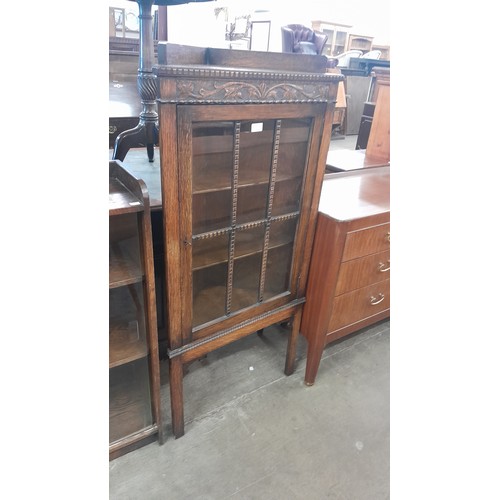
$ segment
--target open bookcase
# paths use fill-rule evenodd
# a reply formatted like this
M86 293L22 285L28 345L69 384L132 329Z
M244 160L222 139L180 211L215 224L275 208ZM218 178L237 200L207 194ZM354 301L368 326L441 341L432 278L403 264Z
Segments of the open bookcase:
M293 373L296 343L302 308L319 198L331 133L334 108L338 85L344 76L326 73L327 57L181 46L161 41L158 46L158 65L153 68L159 82L160 153L168 320L168 349L173 432L176 438L184 434L183 395L183 365L227 344L276 323L291 325L284 373Z
M164 438L160 406L160 384L156 312L149 197L144 183L127 172L119 161L109 161L109 454L111 460L157 438L162 445Z

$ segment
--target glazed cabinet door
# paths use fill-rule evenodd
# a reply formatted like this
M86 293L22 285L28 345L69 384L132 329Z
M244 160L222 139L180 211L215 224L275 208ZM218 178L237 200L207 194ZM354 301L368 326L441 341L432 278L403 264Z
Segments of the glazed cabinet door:
M255 308L273 301L284 303L296 297L299 266L297 260L303 252L303 245L296 245L297 235L305 219L312 194L311 182L307 182L307 174L314 174L316 157L310 154L314 128L320 127L325 110L324 105L313 104L290 109L277 105L239 105L183 106L178 108L179 146L181 167L179 177L181 210L180 229L184 263L182 296L192 309L185 319L194 338L203 337L203 327L252 310L252 314L258 314Z

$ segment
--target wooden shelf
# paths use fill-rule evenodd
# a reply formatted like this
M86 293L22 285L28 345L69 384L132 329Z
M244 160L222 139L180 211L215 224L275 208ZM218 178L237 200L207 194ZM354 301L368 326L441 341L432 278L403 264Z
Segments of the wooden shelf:
M149 380L147 360L145 359L137 362L119 366L110 370L109 376L110 380L109 395L109 421L110 425L109 438L110 444L153 425L149 389L149 384L143 382Z
M125 240L111 244L110 242L109 251L109 284L110 288L114 288L143 281L144 276L140 260L140 255L136 255L137 249L137 243L133 240Z
M120 322L114 324L110 322L109 342L109 367L112 368L146 357L148 353L147 343L143 333L144 331L144 325L140 325L138 320L126 323Z
M229 233L223 235L194 242L193 247L193 271L194 271L228 261L228 255ZM240 259L263 252L264 223L263 225L250 229L236 232L235 255L235 259ZM296 218L285 222L290 226L287 233L286 228L280 231L272 232L270 236L269 248L275 248L292 243L295 236L295 232Z

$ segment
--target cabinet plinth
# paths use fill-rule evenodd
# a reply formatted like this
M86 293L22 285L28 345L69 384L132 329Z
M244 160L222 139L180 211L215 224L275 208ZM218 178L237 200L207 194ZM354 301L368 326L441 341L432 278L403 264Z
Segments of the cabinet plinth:
M316 378L323 349L328 344L360 329L390 316L390 219L389 196L390 176L389 167L374 167L366 170L326 175L323 187L306 294L307 298L300 330L308 342L305 381L307 385L312 385Z
M165 441L160 408L160 384L155 295L149 199L145 184L128 173L119 161L109 161L109 456L111 460L157 438L161 445Z
M161 42L158 46L158 65L153 68L159 81L160 146L164 224L170 382L173 433L177 438L184 434L182 365L273 324L290 320L291 330L284 371L291 374L294 368L295 352L321 186L328 149L338 84L344 77L326 73L327 57L190 47Z

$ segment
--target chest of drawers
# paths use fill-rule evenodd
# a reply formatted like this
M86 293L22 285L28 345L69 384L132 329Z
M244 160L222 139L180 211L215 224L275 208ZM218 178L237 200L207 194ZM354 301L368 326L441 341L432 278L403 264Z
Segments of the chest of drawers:
M389 195L390 175L389 167L384 166L343 173L329 174L325 177L322 191L306 295L306 299L301 326L301 332L308 342L305 381L307 385L312 385L316 378L323 349L328 344L362 328L388 317L390 313L390 221Z

